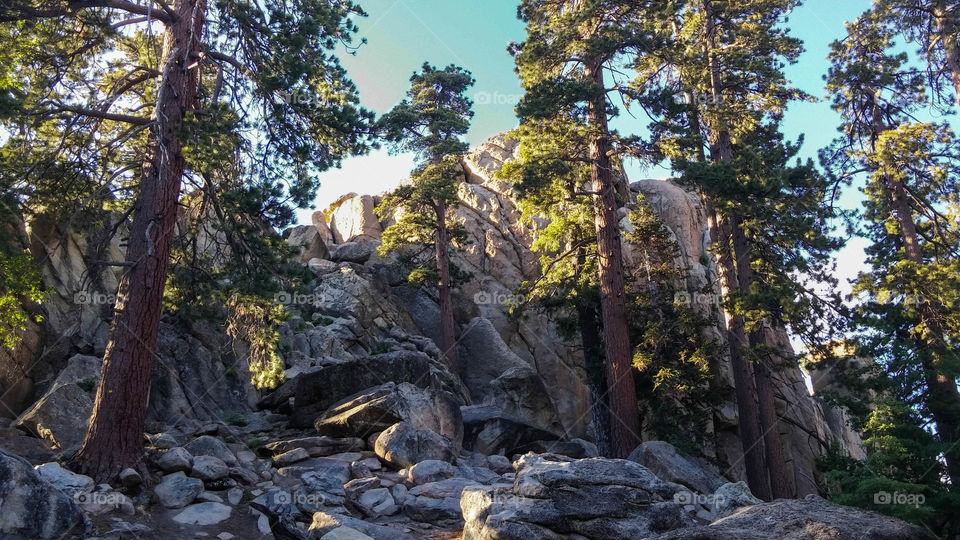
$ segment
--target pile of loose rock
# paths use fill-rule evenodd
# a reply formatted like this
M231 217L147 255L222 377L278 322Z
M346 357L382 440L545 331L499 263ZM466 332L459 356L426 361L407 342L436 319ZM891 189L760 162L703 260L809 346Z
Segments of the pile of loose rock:
M434 538L495 539L679 539L686 538L733 539L774 538L845 539L926 538L923 532L898 520L835 505L816 497L760 503L742 483L729 483L707 464L684 456L663 442L645 443L630 460L570 457L549 453L529 453L511 458L460 449L449 438L402 421L368 437L333 437L287 427L287 421L275 421L269 429L254 431L215 423L188 434L174 429L150 435L143 470L126 469L113 485L100 485L53 462L34 466L19 457L0 451L0 538L217 538L372 539L379 540Z

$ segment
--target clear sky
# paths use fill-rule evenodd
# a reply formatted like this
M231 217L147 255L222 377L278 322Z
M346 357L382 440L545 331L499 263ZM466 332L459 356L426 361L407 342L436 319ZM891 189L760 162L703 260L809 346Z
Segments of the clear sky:
M473 92L475 116L468 139L473 146L495 134L515 127L517 122L512 108L522 91L513 69L513 60L505 50L509 42L523 40L523 25L516 17L516 2L512 0L358 0L369 16L358 21L359 35L369 41L353 56L343 56L343 63L358 87L364 106L380 114L386 112L404 96L411 74L426 61L439 66L455 63L472 71L477 82ZM788 24L794 36L803 40L806 50L799 63L787 68L787 74L793 84L814 96L823 97L823 76L828 68L826 57L830 42L843 36L845 21L854 19L869 6L870 0L808 0L791 14ZM380 193L396 185L413 166L409 155L390 156L384 149L368 155L347 160L341 169L330 171L321 176L321 185L315 204L320 210L345 192ZM825 100L818 103L799 103L791 105L784 119L784 131L791 140L804 133L803 157L816 158L817 150L827 145L835 137L839 119ZM863 239L853 239L839 255L839 271L842 278L854 277L863 267ZM643 170L634 165L627 170L633 179L666 176L663 170ZM856 189L850 189L843 200L845 206L857 206L861 197ZM299 213L301 223L310 223L310 210Z

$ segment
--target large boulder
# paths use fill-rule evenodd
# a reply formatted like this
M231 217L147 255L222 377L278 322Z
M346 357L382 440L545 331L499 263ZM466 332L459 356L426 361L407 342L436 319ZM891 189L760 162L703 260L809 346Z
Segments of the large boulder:
M57 463L52 462L37 466L36 465L35 469L41 478L55 487L62 492L72 497L80 494L93 492L95 485L94 481L91 477L75 473L65 469Z
M547 539L572 538L604 538L615 539L640 538L694 524L681 505L671 501L679 486L664 482L643 467L630 461L596 458L579 460L565 459L557 456L527 454L516 463L517 476L513 487L469 487L464 490L461 499L461 507L465 521L463 540L539 538Z
M712 465L704 460L681 455L673 445L663 441L648 441L643 443L630 455L628 459L642 465L664 480L685 486L697 492L705 494L712 493L727 482Z
M462 332L461 345L467 351L468 361L464 362L464 382L471 393L474 403L494 403L506 413L527 423L558 434L565 432L556 407L543 380L531 365L516 355L504 341L491 322L487 318L477 317L471 321Z
M389 383L411 383L421 387L427 387L434 381L430 359L423 354L409 351L385 354L322 366L297 377L291 426L303 428L312 426L317 418L333 405L345 398L355 395L362 391Z
M487 405L461 406L461 411L464 427L463 447L467 449L489 455L501 453L511 455L530 449L532 444L558 440L558 435L541 428L524 423L521 419L508 415L496 407Z
M201 480L196 478L189 478L182 472L177 472L172 474L166 475L160 483L154 487L154 492L157 498L162 505L167 508L182 508L193 502L203 491L203 484Z
M343 262L361 264L365 263L370 259L373 254L373 249L368 243L354 242L346 242L346 243L335 245L330 255L331 260L338 263Z
M426 430L419 430L407 423L402 422L392 426L379 435L375 444L375 451L382 460L397 468L406 468L426 460L438 460L451 462L456 458L455 447L453 441L432 431Z
M99 378L102 359L91 356L77 355L71 357L63 371L58 375L47 392L32 406L19 417L16 423L18 427L46 440L53 446L65 454L78 448L85 436L94 401L94 395Z
M413 540L411 536L404 533L397 529L371 523L350 516L317 511L313 516L313 520L309 528L309 539L318 540L340 528L347 527L354 529L376 540Z
M83 514L69 495L61 491L41 478L40 474L26 461L19 457L0 450L0 538L7 540L27 540L53 538L61 538L83 520Z
M362 392L335 404L316 420L314 426L320 434L335 437L368 437L402 421L407 423L416 429L432 431L449 438L458 446L462 440L463 430L459 405L448 392L429 388L424 389L406 382L398 384L391 382Z
M382 232L382 227L374 211L376 204L374 198L369 195L354 195L346 199L342 198L336 203L337 207L333 210L330 220L330 228L335 242L340 244L357 240L379 240Z
M809 495L803 499L784 499L743 508L708 525L682 529L651 537L651 540L684 540L693 538L715 540L765 540L773 538L785 538L803 540L933 540L933 536L918 528L902 521L876 513L833 504L815 495Z
M325 242L319 233L316 227L312 225L301 225L289 229L284 232L284 236L288 245L289 245L299 252L299 258L301 262L307 262L314 258L325 259L329 256L329 252Z

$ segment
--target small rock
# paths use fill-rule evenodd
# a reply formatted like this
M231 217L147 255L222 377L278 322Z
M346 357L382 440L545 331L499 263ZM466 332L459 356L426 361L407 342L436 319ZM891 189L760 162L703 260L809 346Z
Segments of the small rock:
M79 493L74 495L74 499L83 509L87 514L100 515L119 509L126 515L135 515L135 508L131 500L122 494L111 490L102 490L90 493Z
M212 481L219 480L227 476L229 472L229 467L223 461L216 457L204 455L194 457L191 476L207 481Z
M219 534L218 533L217 538L220 540L231 540L235 538L236 538L233 534L226 532L224 532Z
M453 444L451 440L429 430L419 430L404 421L392 426L383 432L376 441L375 450L380 458L396 467L409 467L422 461L433 459L445 461L453 461L454 457Z
M224 503L224 499L218 495L210 492L204 491L197 497L196 501L209 502Z
M195 439L183 447L187 450L194 456L204 455L216 457L220 459L229 466L237 466L237 458L229 449L223 441L214 437L208 435L204 435Z
M341 453L333 454L329 456L328 455L329 459L333 459L341 461L352 462L359 460L363 458L363 454L359 452L343 452Z
M183 447L176 447L168 450L159 457L156 462L157 466L165 473L170 473L182 471L190 472L194 459L191 453Z
M496 473L501 474L513 472L513 466L509 459L502 455L491 455L486 458L488 467Z
M142 483L142 477L137 471L131 468L127 468L119 473L119 479L124 487L131 488L138 486Z
M296 463L310 458L309 452L303 448L295 448L295 449L288 451L273 458L274 466L282 467Z
M406 502L408 495L408 491L407 487L402 484L396 484L391 489L391 493L396 503L397 504L402 506Z
M272 531L268 517L262 513L254 511L259 515L257 522L258 531L262 536L271 535Z
M341 526L323 535L319 540L373 540L373 538L351 527Z
M230 504L235 506L240 503L243 497L243 491L239 488L232 488L227 493L227 499Z
M238 486L236 481L230 478L222 478L217 480L207 481L204 484L206 489L216 491L221 491L230 489Z
M179 445L176 439L172 434L166 433L162 433L154 435L148 435L148 439L151 445L157 448L164 449L170 449L178 447Z
M399 510L389 490L385 488L378 488L369 490L363 493L357 503L360 509L368 516L373 517L388 515L392 515L398 512Z
M367 478L373 476L373 472L371 470L364 462L360 461L356 461L350 464L351 474L353 478Z
M230 507L220 503L214 502L205 502L197 504L191 505L172 518L173 520L181 524L205 526L219 523L229 518L232 512Z
M248 485L256 484L261 478L256 473L240 467L233 467L229 469L229 475L234 478L236 478Z
M375 477L367 477L369 478L355 479L350 481L343 485L343 492L348 499L355 502L359 500L363 493L371 489L381 488L380 479Z
M203 490L203 484L201 480L194 478L189 478L181 471L165 476L161 483L154 488L155 493L163 506L167 508L181 508L193 502L196 498Z
M727 483L718 488L712 496L713 508L711 508L716 519L733 513L737 509L742 507L755 505L764 502L754 496L744 481L733 483Z
M42 479L48 482L65 494L71 497L81 493L88 493L93 490L95 483L93 479L87 476L74 473L64 468L57 463L47 463L35 467L35 469Z
M452 465L444 461L434 460L427 460L419 463L410 468L408 472L408 476L411 482L417 485L444 480L456 476L457 469Z

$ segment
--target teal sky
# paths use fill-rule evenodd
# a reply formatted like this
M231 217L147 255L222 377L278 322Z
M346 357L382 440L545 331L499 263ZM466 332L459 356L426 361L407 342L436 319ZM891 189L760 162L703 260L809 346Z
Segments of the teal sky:
M522 91L513 69L513 60L505 50L509 42L523 40L523 25L516 17L516 1L510 0L359 0L369 17L358 20L359 36L369 41L352 56L343 56L343 63L359 89L364 106L382 115L404 96L411 74L426 61L439 66L454 63L471 70L477 82L473 92L475 116L468 138L473 146L495 134L516 127L514 105ZM809 0L791 14L788 25L794 35L804 42L806 50L797 65L788 66L786 72L793 84L812 95L822 99L829 43L843 36L845 21L854 19L869 6L870 0ZM369 155L346 160L342 168L323 174L315 205L319 210L344 193L380 193L396 185L412 167L412 158L406 155L392 156L382 149ZM817 150L827 145L835 136L839 120L826 101L815 103L795 103L790 106L784 119L784 131L790 140L804 134L803 157L816 158ZM843 278L853 277L863 266L863 240L855 239L839 255L839 270ZM627 168L632 179L666 176L669 172L661 169L643 169L636 165ZM844 197L844 207L859 205L859 193L852 188ZM627 126L643 126L644 119L635 122L619 121L621 132ZM309 223L310 210L300 213L300 222Z

